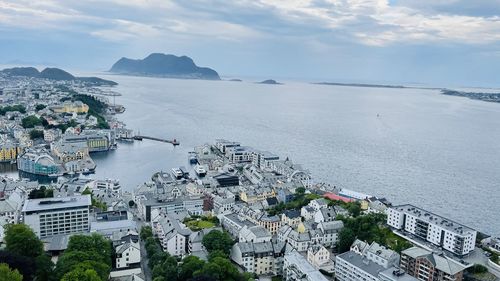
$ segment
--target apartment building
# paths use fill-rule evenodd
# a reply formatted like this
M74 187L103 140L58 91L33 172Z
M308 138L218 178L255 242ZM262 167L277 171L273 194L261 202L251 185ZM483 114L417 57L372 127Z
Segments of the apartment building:
M463 271L471 265L467 264L462 264L450 258L443 255L439 255L418 247L413 247L406 250L402 251L401 255L400 268L416 278L423 281L459 281L463 280Z
M390 226L400 230L403 230L455 254L461 256L465 255L474 250L477 231L466 226L409 204L389 208L387 212L387 224Z

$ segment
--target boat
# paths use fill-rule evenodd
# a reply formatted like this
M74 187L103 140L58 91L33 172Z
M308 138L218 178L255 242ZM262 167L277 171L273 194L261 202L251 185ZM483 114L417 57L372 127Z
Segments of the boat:
M200 177L204 177L207 173L206 169L201 165L199 164L197 164L194 168L196 174Z
M188 179L189 179L189 172L186 168L182 166L183 167L179 167L179 169L182 173L183 174L183 178Z
M182 179L184 175L182 171L178 168L172 168L172 173L177 180L178 180Z

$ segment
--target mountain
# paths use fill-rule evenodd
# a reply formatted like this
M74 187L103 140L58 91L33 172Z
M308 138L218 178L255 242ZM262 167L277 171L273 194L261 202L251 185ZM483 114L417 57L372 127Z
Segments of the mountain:
M61 69L57 68L46 68L39 72L37 68L31 67L15 67L2 70L0 73L9 76L17 76L46 79L58 81L79 81L86 84L94 86L113 86L118 84L116 82L96 77L76 77L69 73Z
M136 59L122 58L119 60L111 67L110 72L120 74L143 76L152 76L178 78L216 80L220 80L218 73L214 70L209 68L197 66L192 59L186 56L177 56L168 54L154 53L143 59Z
M42 78L54 80L64 81L68 81L75 80L76 77L75 77L69 73L61 69L57 68L46 68L40 72L38 78Z
M265 80L257 83L260 84L265 84L275 85L279 85L283 84L276 81L277 80L267 79L269 80Z

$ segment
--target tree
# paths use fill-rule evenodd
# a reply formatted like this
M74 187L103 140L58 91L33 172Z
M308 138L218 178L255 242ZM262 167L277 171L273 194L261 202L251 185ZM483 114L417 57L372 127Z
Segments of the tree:
M21 120L22 126L24 128L33 128L36 126L42 125L42 121L37 117L33 115L31 115L26 117Z
M180 267L179 274L179 278L178 279L182 281L188 280L193 277L194 272L195 272L202 269L205 263L204 261L195 256L188 256L182 260L182 264Z
M228 255L233 244L233 241L230 236L227 232L222 232L217 230L213 230L203 237L202 243L205 247L209 253L216 250L220 250Z
M128 203L129 207L131 207L131 208L135 206L135 202L132 200L131 199Z
M466 270L469 272L475 274L479 274L488 272L488 268L480 264L474 264L474 265Z
M42 110L46 108L46 105L41 104L37 104L35 107L36 110L38 111Z
M149 226L143 226L140 231L140 234L141 240L145 240L150 237L153 237L152 228Z
M3 250L0 253L0 263L4 263L8 264L10 268L17 269L22 275L24 280L31 280L35 274L35 261L32 257L27 257L7 251Z
M28 257L34 258L40 256L43 252L43 245L39 238L35 234L27 225L23 224L9 224L5 226L5 235L4 240L6 244L6 249L11 252Z
M356 238L353 230L347 227L344 227L339 233L337 245L338 252L341 253L348 251L350 247Z
M303 187L300 187L296 188L295 192L299 195L303 195L305 193L306 189Z
M30 139L34 140L35 139L39 138L43 138L44 134L43 135L43 131L39 130L31 130L29 134L30 134Z
M36 270L35 274L36 278L37 281L49 281L53 280L53 276L54 264L51 260L49 256L45 254L42 254L36 258Z
M65 274L61 280L62 281L102 281L102 280L96 272L96 271L92 269L87 269L77 268Z
M4 263L0 263L0 281L22 281L23 277L19 272L17 269L10 269L8 265Z
M217 257L228 258L228 256L224 251L220 250L214 250L208 254L208 260L211 261L215 258Z
M42 186L38 189L35 189L30 192L28 196L29 199L48 198L54 197L53 196L53 189L47 189L46 186Z
M78 251L96 253L101 258L100 262L101 261L110 266L112 262L112 249L111 242L103 237L103 236L96 233L89 236L87 235L74 235L70 237L66 251L69 252L74 251Z

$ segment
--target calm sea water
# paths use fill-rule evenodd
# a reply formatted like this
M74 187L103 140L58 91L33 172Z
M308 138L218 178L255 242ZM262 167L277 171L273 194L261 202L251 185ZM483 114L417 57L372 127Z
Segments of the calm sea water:
M386 198L395 203L412 203L491 234L500 235L499 203L500 199L500 104L490 103L442 95L432 90L367 88L315 85L304 83L288 82L283 85L264 85L246 82L181 80L100 75L120 83L116 90L124 95L115 100L126 107L126 112L119 116L129 127L145 135L178 139L182 145L175 148L168 144L146 141L120 145L118 150L94 157L98 165L96 177L119 178L126 190L131 190L137 185L149 179L153 172L183 165L188 166L187 153L195 146L223 138L239 141L246 145L274 152L283 157L289 157L309 169L318 181L326 181L338 186Z

